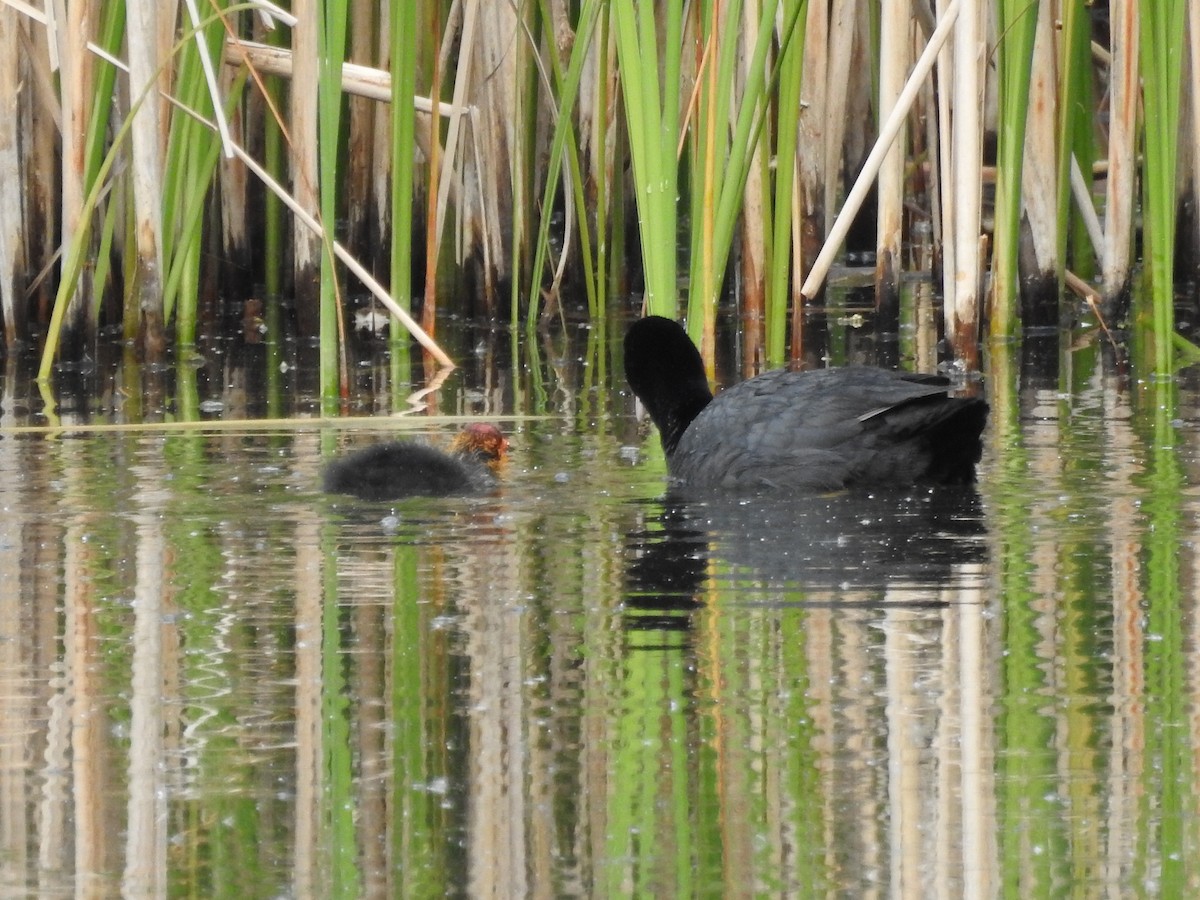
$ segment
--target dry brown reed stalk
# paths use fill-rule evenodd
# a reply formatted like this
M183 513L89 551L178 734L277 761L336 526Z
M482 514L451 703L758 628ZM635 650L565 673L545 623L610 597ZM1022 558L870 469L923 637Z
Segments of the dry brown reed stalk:
M276 47L248 40L231 38L226 43L225 63L231 66L248 65L262 75L277 75L291 79L293 73L293 53L290 49ZM342 65L343 88L347 93L384 102L390 101L391 75L387 70L360 64L347 62ZM420 113L428 114L432 108L432 101L427 97L416 96L414 100L414 107ZM450 102L438 102L440 115L449 116L455 112L455 108ZM459 111L465 114L469 111L465 108Z
M30 281L24 298L14 313L19 338L27 337L26 320L30 308L36 321L46 321L54 293L53 274L61 257L57 192L59 172L57 160L60 146L61 116L49 64L48 36L44 24L32 18L21 23L19 33L22 65L23 102L17 111L18 133L21 137L21 184L24 247L26 254L26 272L38 272Z
M816 296L841 245L886 156L904 125L905 120L916 97L937 59L942 45L947 39L958 15L957 6L961 0L954 0L946 16L939 24L908 78L888 119L883 123L877 140L834 223L827 239L802 287L803 296L812 299Z
M877 257L875 273L876 304L889 322L898 315L900 278L902 266L902 240L907 144L906 119L900 119L892 145L882 159L877 182ZM887 119L895 110L905 83L910 55L910 15L904 4L884 3L880 9L880 30L879 115L881 121Z
M791 331L791 356L795 360L804 348L803 331L806 305L817 299L820 294L806 295L803 285L830 234L842 184L845 149L860 138L851 134L850 120L859 123L859 112L870 108L871 101L866 96L871 79L846 76L856 70L855 59L861 59L869 32L865 7L851 0L836 0L832 4L810 3L807 10L802 82L803 86L797 153L797 251L793 280Z
M318 96L320 67L317 28L317 17L323 14L320 4L312 0L296 0L292 11L298 21L292 30L293 50L292 89L290 93L289 155L292 171L292 188L297 201L304 210L319 210L318 179L319 154L318 139ZM296 219L292 229L293 247L294 301L301 335L317 335L319 330L319 278L322 248L317 234Z
M914 130L914 141L918 136L923 142L921 157L925 160L922 168L925 174L926 201L929 212L929 230L922 236L914 235L913 241L917 270L936 273L940 259L936 257L943 245L944 226L948 224L943 220L946 201L942 179L942 155L938 141L940 121L936 87L939 83L941 59L945 49L944 45L939 53L933 77L925 83L915 105L915 121L924 125ZM924 23L920 38L926 42L936 27L931 14L929 23Z
M836 0L831 8L827 25L827 46L816 64L826 66L813 74L821 83L818 88L824 97L821 113L825 119L819 144L823 171L821 186L823 218L820 224L820 235L827 235L833 223L842 186L844 149L848 142L850 110L853 104L851 94L856 78L844 76L852 71L858 45L867 39L867 33L859 29L863 21L858 12L858 4L850 0ZM857 87L865 82L857 81Z
M373 210L372 180L374 172L380 161L375 156L375 117L380 105L361 97L350 96L347 100L347 132L346 175L342 182L347 224L347 242L350 247L369 247L368 226ZM349 19L348 56L361 64L374 65L381 48L378 36L387 32L380 29L379 19L387 5L361 1L354 4Z
M838 171L832 161L829 131L838 127L845 117L828 116L829 96L828 72L831 64L830 7L825 3L809 3L806 13L805 53L802 63L802 108L798 118L796 197L796 224L793 229L795 247L790 345L793 358L800 352L803 342L804 298L798 287L812 267L828 229L832 206L827 204L827 188L833 180L832 173Z
M377 265L381 266L389 259L388 240L394 226L392 214L392 156L393 126L390 105L372 110L371 155L373 163L368 190L368 209L373 212L364 236L377 259ZM388 95L391 95L391 4L382 4L379 14L375 56L379 68L388 74ZM343 67L343 89L346 90L347 76ZM393 284L393 293L400 293Z
M72 3L66 11L66 21L49 20L52 66L56 56L60 69L60 90L62 114L61 226L63 247L71 246L84 224L81 220L88 189L86 182L85 139L90 113L94 60L87 48L91 36L90 27L95 20L91 2ZM74 292L64 317L68 330L79 337L79 329L88 323L95 324L90 312L94 307L89 279L82 279L78 289ZM62 8L53 3L48 9Z
M425 203L425 259L426 265L422 314L422 328L431 330L435 318L439 245L436 213L442 157L440 110L434 108L428 121L426 151L428 164ZM449 46L448 38L456 32L455 16L462 16L461 3L455 3L451 8L447 26L443 34L437 4L430 4L427 10L430 40L434 46L440 45L438 53L434 54L430 85L430 97L440 97L442 92L442 74L445 69Z
M937 84L937 113L938 181L937 200L940 205L940 215L934 223L935 244L941 248L942 286L943 297L950 298L957 268L956 239L956 201L951 189L954 182L955 163L953 155L952 102L954 71L954 41L947 41L939 51L936 70ZM951 0L936 0L937 21L942 21Z
M1101 251L1105 240L1102 226L1097 215L1091 194L1091 188L1089 182L1085 180L1076 157L1073 154L1070 163L1071 192L1091 243L1093 253L1099 255Z
M572 116L581 165L562 177L586 199L582 210L573 190L564 189L567 246L556 266L556 285L581 238L594 236L599 266L611 256L606 223L622 214L629 199L620 188L626 153L618 148L618 97L612 40L591 46L576 107L556 108L561 74L547 74L569 56L580 7L564 0L535 3L428 0L419 6L422 24L446 26L421 53L422 79L431 79L437 116L417 130L425 230L429 319L451 245L459 262L482 259L482 286L491 308L500 278L529 283L528 251L538 221L552 211L536 208L546 178L545 138L556 116ZM50 4L51 18L23 0L0 0L0 193L0 249L0 309L8 341L22 336L26 300L15 275L42 264L59 232L68 246L79 232L80 202L90 177L78 138L100 104L90 59L81 51L103 0ZM1138 15L1150 6L1114 0L1107 221L1098 229L1085 183L1065 163L1053 164L1055 85L1044 76L1062 61L1054 54L1052 5L1039 7L1023 186L1027 254L1023 275L1048 284L1065 263L1055 256L1058 173L1069 174L1093 239L1101 233L1104 295L1109 299L1128 290L1136 192ZM800 290L842 191L842 169L856 169L869 127L862 127L871 40L867 4L836 0L808 5L798 153L776 163L796 170L791 281L797 322L807 295ZM957 22L957 63L948 48L939 56L938 137L913 136L940 165L930 165L935 235L943 242L947 322L958 353L974 345L980 311L980 125L986 50L981 21L995 4L937 1L939 24L959 8L976 10ZM111 240L112 253L93 254L132 274L125 308L155 316L153 284L172 230L162 219L161 111L151 102L134 119L131 148L121 148L110 200L87 224L100 223L88 246ZM294 191L305 209L317 209L316 6L305 0L294 33L296 56L234 39L226 43L229 63L250 59L259 71L292 74L294 114L282 123L291 136ZM348 168L338 174L352 246L358 256L390 227L388 109L355 100L350 106ZM787 278L764 280L771 260L789 249L772 245L770 189L773 117L769 117L741 196L740 259L744 308L753 320ZM386 43L374 45L391 7L357 0L351 55L360 63L342 66L347 90L362 96L390 98ZM877 244L879 287L890 290L900 275L905 163L896 149L881 174ZM131 7L127 12L132 77L118 104L152 77L179 25L164 11ZM225 166L217 194L225 256L247 260L247 174L238 166ZM882 103L896 96L913 25L882 7ZM314 333L319 246L298 223L295 244L302 331ZM739 28L740 58L728 107L736 109L749 76L750 49L765 3L744 3L740 19L721 28ZM682 82L713 75L698 59L717 43L696 39L700 5L687 16ZM713 128L712 147L728 140L731 118L724 108L690 118L680 145L697 141L701 117ZM102 276L92 276L73 297L66 327L87 323ZM243 143L253 145L267 115L254 107L233 123ZM1180 156L1180 184L1199 192L1195 152ZM1186 20L1193 58L1200 54L1199 13ZM1185 134L1200 142L1200 117L1193 113ZM51 126L61 100L63 145ZM47 160L62 158L62 172L47 173ZM50 58L63 61L61 76L50 73ZM206 196L207 184L191 183L195 196ZM1188 76L1200 93L1199 65Z
M133 205L136 262L134 284L126 287L140 313L141 342L151 363L161 362L165 352L166 338L163 306L162 273L163 146L162 105L152 87L160 72L158 7L154 4L134 3L126 6L126 41L129 56L128 63L129 89L131 96L148 95L133 114L130 173Z
M764 314L767 283L767 250L770 201L767 193L770 180L770 148L772 143L765 130L753 159L743 193L740 264L741 268L741 295L743 318L743 375L751 376L757 373L764 336ZM743 5L742 38L740 78L743 84L747 81L761 12L757 3L749 2Z
M388 292L344 246L335 240L331 240L331 249L337 259L346 266L401 323L440 365L453 368L453 362L407 312L397 305ZM261 180L265 187L281 200L295 216L298 224L312 232L320 244L327 238L320 222L266 172L260 164L236 143L231 142L228 147L240 161L257 177ZM168 101L209 128L215 129L216 125L195 111L179 103L168 95Z
M845 31L835 30L835 52L845 59L846 68L839 73L831 71L827 76L833 83L836 98L841 92L844 106L833 105L830 112L840 118L835 124L837 140L829 142L834 184L826 186L827 224L831 226L837 198L846 190L871 151L880 123L877 113L877 81L874 76L874 19L868 4L850 3L852 27ZM846 47L838 49L837 42L845 42ZM841 81L847 82L843 92L839 86Z
M1022 177L1022 200L1028 231L1028 243L1032 252L1022 255L1020 293L1025 300L1022 321L1029 325L1055 326L1058 322L1057 189L1056 134L1057 123L1056 100L1057 86L1053 22L1049 4L1040 4L1033 53Z
M475 0L468 0L463 10L457 65L454 78L451 111L448 119L444 153L442 157L442 170L439 176L436 202L434 238L440 245L444 231L451 189L456 182L456 172L460 171L458 164L463 129L468 120L463 114L468 93L473 87L472 81L476 70L474 63L477 54L476 43L478 31L479 3Z
M1070 270L1065 270L1064 275L1064 284L1074 294L1084 300L1089 307L1097 317L1097 321L1108 340L1111 347L1116 350L1118 346L1116 341L1106 322L1101 307L1102 295L1083 279Z
M1135 201L1137 121L1139 86L1139 20L1136 0L1111 0L1110 21L1112 48L1112 67L1110 71L1110 124L1108 144L1108 175L1106 189L1105 237L1102 260L1102 280L1103 308L1110 319L1117 311L1130 287L1133 218Z
M953 47L951 150L954 174L947 184L954 198L954 271L948 274L944 300L947 338L956 357L967 361L970 368L977 368L981 257L979 251L982 188L980 179L983 90L983 75L986 51L982 4L967 3L964 16L958 14L960 0L953 0L942 12L941 23L950 23L958 18Z
M531 223L532 186L528 184L524 163L529 138L522 127L526 117L524 92L520 90L521 63L528 54L527 42L520 38L520 22L514 8L508 3L484 3L480 10L481 17L474 46L479 73L475 98L476 115L472 125L472 137L478 148L464 163L464 181L476 187L464 199L462 215L465 238L463 253L469 253L474 246L482 246L486 263L484 271L485 302L492 306L497 276L509 275L515 279L520 267L518 236L521 222Z
M22 306L23 292L15 274L26 267L24 239L24 209L20 189L22 180L21 147L18 131L21 83L20 24L16 10L0 5L0 314L3 318L5 343L11 347L17 339L17 310Z
M234 271L252 271L254 249L250 245L249 225L253 220L248 204L249 192L249 174L244 166L236 165L218 166L219 194L222 211L220 218L222 250ZM262 119L250 119L251 110L242 104L227 122L231 140L245 146L250 135L262 127ZM222 66L218 74L218 97L230 97L237 81L237 70L230 66Z

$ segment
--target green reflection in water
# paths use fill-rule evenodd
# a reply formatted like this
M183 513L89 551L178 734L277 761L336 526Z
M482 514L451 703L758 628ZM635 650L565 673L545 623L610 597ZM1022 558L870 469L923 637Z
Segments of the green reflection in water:
M688 711L693 707L685 687L687 676L683 655L672 651L645 649L627 655L621 673L622 682L614 686L622 700L611 728L615 737L608 766L612 774L608 804L606 844L608 896L691 896L694 865L694 824L689 813L689 783L693 774L688 757Z
M1066 881L1067 841L1056 785L1055 721L1047 658L1052 649L1046 645L1047 635L1054 635L1056 610L1049 607L1034 587L1037 509L1031 510L1031 498L1039 497L1039 482L1031 467L1021 416L1014 346L995 346L992 357L993 374L990 380L993 440L1003 451L993 494L999 549L995 555L1002 605L1004 645L998 713L998 820L1004 895L1049 896Z
M325 776L323 812L329 817L330 867L331 891L333 897L358 897L361 893L361 874L358 868L359 850L356 834L357 803L359 799L354 776L351 747L349 687L346 681L346 671L351 663L343 640L342 617L346 609L339 603L337 566L336 527L327 524L321 529L323 548L322 556L326 562L323 568L321 713Z
M392 821L392 865L401 896L420 897L444 896L452 886L445 810L437 800L442 793L431 790L435 778L446 778L446 702L446 680L437 673L445 663L441 633L429 628L429 604L422 602L417 548L397 543L393 550L395 597L392 605L391 692L394 768L391 793Z
M1153 382L1148 391L1151 407L1146 416L1152 423L1152 446L1146 478L1144 567L1146 624L1145 671L1146 727L1144 737L1146 758L1140 802L1141 822L1136 883L1149 894L1182 897L1194 892L1196 885L1188 877L1188 859L1194 856L1196 838L1189 697L1183 633L1180 552L1185 543L1181 505L1185 482L1176 453L1180 437L1174 425L1178 408L1177 383L1173 380Z

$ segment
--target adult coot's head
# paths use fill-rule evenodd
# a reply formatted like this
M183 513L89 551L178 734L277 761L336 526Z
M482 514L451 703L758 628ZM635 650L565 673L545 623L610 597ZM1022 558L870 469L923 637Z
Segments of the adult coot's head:
M688 488L754 490L827 490L855 484L905 485L917 482L967 482L973 479L988 408L981 398L948 396L949 381L938 376L860 367L802 372L772 371L729 388L714 399L708 387L700 355L681 326L667 318L648 317L633 324L625 338L625 365L628 382L658 427L673 481Z
M376 444L354 452L330 463L324 472L323 489L328 492L351 495L369 501L393 500L413 496L444 496L486 493L496 488L496 476L505 458L508 442L498 428L489 424L471 424L462 430L452 441L448 452L417 442L389 442Z
M672 453L687 427L712 400L701 356L684 329L676 321L656 316L649 316L635 322L627 332L624 343L625 369L627 380L634 393L641 401L659 430L664 447L668 454Z

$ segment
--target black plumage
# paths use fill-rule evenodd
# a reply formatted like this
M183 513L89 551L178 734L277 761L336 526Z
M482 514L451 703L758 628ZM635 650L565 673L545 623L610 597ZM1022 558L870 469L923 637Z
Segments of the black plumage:
M471 424L456 437L448 452L421 443L396 441L370 445L331 462L325 469L322 486L326 492L350 495L366 501L387 501L412 496L454 496L489 493L497 487L496 470L502 461L508 442L496 427L484 424Z
M982 399L949 397L947 378L866 367L852 367L805 372L773 371L729 388L713 399L699 353L681 326L669 319L648 316L632 325L625 339L625 368L629 383L659 429L671 475L677 483L694 488L764 489L834 489L855 485L905 485L919 482L962 483L973 481L989 406Z

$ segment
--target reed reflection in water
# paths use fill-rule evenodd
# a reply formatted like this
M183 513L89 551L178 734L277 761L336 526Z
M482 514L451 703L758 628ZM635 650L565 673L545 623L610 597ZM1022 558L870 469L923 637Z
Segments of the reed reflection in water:
M498 497L366 505L317 493L322 460L372 436L301 430L0 435L0 760L0 884L6 894L199 892L213 896L920 894L1186 893L1196 881L1195 708L1195 427L1183 419L1170 446L1141 439L1123 397L1097 382L1066 408L1053 387L999 413L976 492L830 495L784 505L665 496L661 461L626 411L595 423L563 415L515 426L507 482Z

